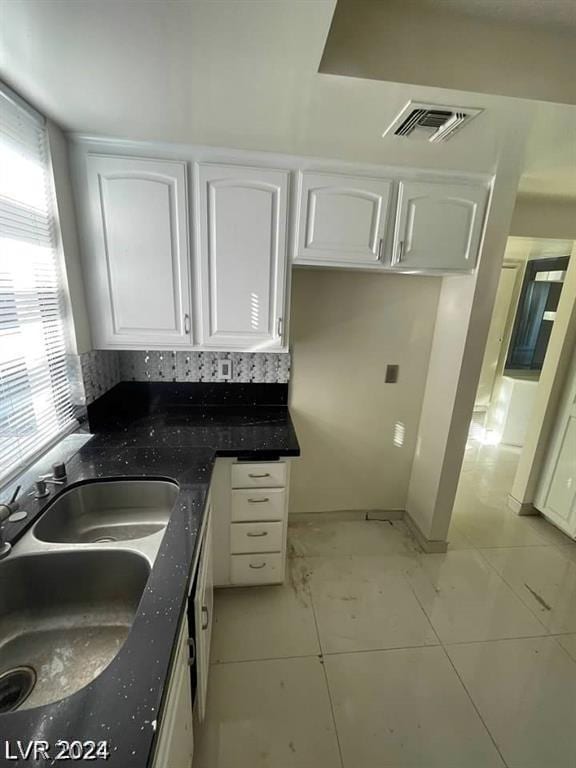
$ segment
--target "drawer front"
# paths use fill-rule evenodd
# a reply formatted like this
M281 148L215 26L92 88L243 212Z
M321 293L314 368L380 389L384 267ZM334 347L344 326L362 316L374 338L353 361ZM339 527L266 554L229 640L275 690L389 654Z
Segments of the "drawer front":
M284 487L286 483L286 464L283 462L272 462L266 463L248 463L232 464L231 471L231 480L232 488L275 487Z
M231 584L240 585L263 584L281 583L284 579L283 566L283 558L281 553L274 553L272 554L257 554L245 555L243 554L231 555L230 562L230 578Z
M239 489L231 491L231 522L268 521L283 520L285 515L285 504L286 494L284 489L249 490L245 489Z
M230 548L231 554L257 553L264 552L280 552L282 549L283 522L266 522L262 523L254 522L249 523L232 523L230 529Z

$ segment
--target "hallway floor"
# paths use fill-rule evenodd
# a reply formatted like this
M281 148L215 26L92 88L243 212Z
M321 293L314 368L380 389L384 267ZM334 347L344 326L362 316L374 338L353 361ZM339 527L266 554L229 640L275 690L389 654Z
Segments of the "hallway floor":
M519 452L513 449L470 443L466 454L447 554L421 554L403 522L347 522L299 523L290 527L287 580L284 586L217 590L207 717L197 744L194 768L532 768L574 768L576 764L576 545L542 518L518 517L505 507Z

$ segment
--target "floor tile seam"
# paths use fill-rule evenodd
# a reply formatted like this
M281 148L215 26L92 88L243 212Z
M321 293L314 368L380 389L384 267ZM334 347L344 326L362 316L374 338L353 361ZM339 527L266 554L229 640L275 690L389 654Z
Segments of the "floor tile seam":
M314 597L311 583L308 583L312 614L316 630L318 645L320 649L320 658L324 680L329 701L331 714L340 762L340 768L345 768L340 736L338 729L334 705L324 658L325 654L321 639L314 601Z
M480 550L479 553L483 560L500 578L503 582L530 612L543 628L548 636L551 634L551 631L544 623L534 610L514 587L497 569L483 553Z
M488 726L483 717L471 694L461 677L444 645L442 645L442 649L448 661L465 693L491 741L501 760L504 768L509 768L508 764L499 746L495 737Z

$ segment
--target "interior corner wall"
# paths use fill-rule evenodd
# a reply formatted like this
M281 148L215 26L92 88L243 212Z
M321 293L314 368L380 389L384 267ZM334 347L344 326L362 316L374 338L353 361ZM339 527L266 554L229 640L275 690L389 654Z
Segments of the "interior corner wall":
M298 268L293 271L292 286L291 340L292 358L290 408L303 454L292 466L290 513L320 512L349 510L396 510L405 508L407 492L441 283L441 278L393 275L322 268L315 270ZM386 364L399 364L399 379L397 384L385 383Z
M60 228L62 252L68 289L73 334L77 355L92 350L92 344L85 295L81 264L76 214L71 181L67 139L59 127L49 120L47 126L53 174L57 213Z
M572 199L527 195L518 195L516 202L510 228L510 236L553 239L576 239L576 200Z

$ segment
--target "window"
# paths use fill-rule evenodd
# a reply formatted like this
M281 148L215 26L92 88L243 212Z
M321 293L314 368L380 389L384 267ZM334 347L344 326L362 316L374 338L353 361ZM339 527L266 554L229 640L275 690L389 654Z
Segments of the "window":
M74 423L68 376L63 315L63 285L56 244L50 161L44 120L27 108L11 93L0 90L0 484L12 476L48 444L70 429Z

